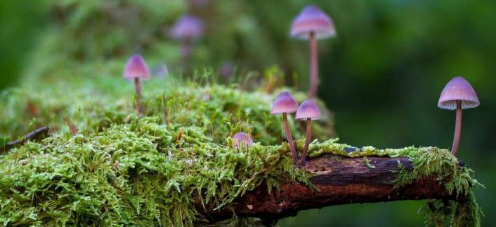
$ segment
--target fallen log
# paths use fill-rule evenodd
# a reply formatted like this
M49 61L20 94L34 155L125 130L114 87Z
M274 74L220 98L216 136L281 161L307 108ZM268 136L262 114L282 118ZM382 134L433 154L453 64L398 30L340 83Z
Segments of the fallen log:
M444 199L449 200L456 199L455 195L451 195L446 191L445 186L441 184L434 178L423 178L402 187L395 186L395 180L399 174L399 165L407 171L412 170L412 163L406 158L368 157L366 161L364 158L350 158L333 155L327 155L312 159L305 165L305 170L315 175L310 179L316 188L310 188L302 184L290 183L282 185L279 190L268 193L264 185L235 200L232 204L217 211L209 205L205 208L200 204L196 207L211 221L217 221L231 218L234 214L240 217L259 217L267 224L273 223L279 219L290 216L294 216L298 211L336 205L358 203L371 203L404 200Z

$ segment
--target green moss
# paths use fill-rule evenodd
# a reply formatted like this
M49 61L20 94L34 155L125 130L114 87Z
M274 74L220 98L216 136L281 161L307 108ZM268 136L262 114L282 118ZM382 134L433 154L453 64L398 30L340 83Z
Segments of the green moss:
M336 143L337 139L321 143L314 142L310 147L311 148L310 157L317 157L324 154L331 154L352 157L363 157L365 163L369 168L373 168L366 157L375 156L398 157L407 157L412 163L412 168L408 169L398 162L399 171L399 175L395 182L395 187L400 188L406 186L414 181L425 177L436 178L439 183L443 185L450 194L454 194L458 199L455 201L429 200L421 210L426 219L426 226L434 226L438 227L447 226L480 226L481 217L482 211L477 203L474 195L472 189L482 185L477 180L472 177L473 171L466 167L460 167L458 159L451 154L449 150L432 147L409 147L398 149L377 149L370 146L355 150L354 152L347 153L343 150L352 146Z
M363 157L364 162L366 166L370 169L375 169L376 167L370 163L370 161L367 157Z
M278 185L289 180L309 185L307 172L293 167L287 145L264 146L259 143L248 149L234 149L230 137L221 143L214 143L210 137L200 135L197 127L178 127L165 125L156 117L137 118L129 114L121 124L113 124L101 132L93 133L82 133L72 137L66 134L50 137L38 143L30 143L1 157L0 170L3 174L0 180L0 223L7 225L90 225L107 226L120 225L159 226L182 225L187 226L200 225L204 219L193 205L195 201L221 208L226 206L236 198L264 183L269 191L277 190ZM413 171L402 171L396 183L399 188L420 177L436 175L441 183L445 184L449 190L460 195L460 200L439 205L444 201L429 201L425 207L436 207L432 210L424 209L427 223L440 226L439 221L448 222L453 226L479 226L479 209L470 189L478 184L470 176L470 169L459 168L456 159L445 150L430 147L426 148L380 149L369 147L350 153L343 151L349 145L336 143L337 139L321 142L314 141L310 147L310 156L314 157L327 153L352 157L383 156L392 157L408 157L413 163ZM297 143L300 150L302 140Z
M425 216L426 220L426 225L429 226L441 227L445 226L462 227L479 227L481 223L481 217L483 214L479 206L476 201L474 193L470 191L467 195L461 198L457 201L429 200L421 209L420 212Z
M169 26L187 8L182 1L109 1L89 0L84 2L75 0L55 1L49 0L57 24L43 34L24 72L22 87L7 91L0 95L0 145L7 138L13 140L38 127L49 126L54 135L40 142L31 142L0 157L0 223L5 226L173 226L194 226L204 224L205 220L194 206L194 202L209 203L219 208L228 206L234 199L260 185L265 185L272 191L287 180L308 184L308 174L293 167L281 130L280 117L268 114L274 95L272 91L287 79L276 67L260 74L251 72L240 77L229 78L228 81L239 81L238 85L220 85L210 69L196 74L195 82L179 81L172 76L143 83L145 117L138 120L134 114L133 84L120 79L125 58L139 48L152 68L164 64L163 59L173 64L179 61L179 44L163 38L163 28ZM422 209L427 225L444 226L480 226L480 210L471 191L478 184L467 167L458 168L458 161L446 150L430 147L423 148L381 149L366 146L348 154L345 150L349 145L337 143L337 139L328 139L335 136L330 112L319 102L325 117L313 125L315 140L310 147L310 157L331 154L349 157L361 157L371 169L367 156L408 157L414 165L410 172L402 167L395 185L402 187L417 179L434 175L450 192L460 196L458 201L429 201ZM234 55L225 50L240 51L235 48L226 48L226 42L218 43L219 39L230 40L224 32L205 38L207 43L198 43L195 60L214 66ZM246 17L232 14L232 7L223 7L216 10L218 18L230 18L233 25L227 34L238 38L239 32L255 34L246 25ZM256 143L252 148L237 150L233 148L230 136L239 131L251 132ZM260 63L271 55L251 35L246 49L252 53L259 53ZM305 127L291 120L292 132L295 138L301 138ZM251 220L242 219L223 224L234 226L254 224ZM70 136L68 124L74 124L80 132L75 136ZM299 103L305 98L305 93L293 92ZM303 149L303 139L296 142L299 150ZM217 50L206 51L207 46L217 45ZM123 14L140 20L122 18ZM182 71L172 66L172 71Z
M202 220L194 206L194 201L211 204L218 208L230 203L233 199L258 186L264 181L270 191L288 180L309 184L308 176L305 172L293 167L291 159L285 157L286 149L281 146L264 146L257 144L249 149L236 150L231 146L216 145L207 137L199 137L196 128L182 127L169 127L160 124L158 118L146 118L139 120L131 116L122 124L114 124L102 132L94 134L79 134L73 137L62 135L48 138L39 143L29 143L1 158L0 171L4 175L0 180L0 223L7 225L87 225L108 226L112 225L165 226L191 226ZM179 130L183 131L179 139Z
M145 110L145 115L159 117L161 122L170 125L197 127L200 132L212 138L217 142L223 141L225 137L240 131L251 132L255 139L265 144L273 144L281 141L282 136L280 116L270 115L270 107L275 94L268 94L261 90L249 92L243 91L236 88L217 85L202 85L191 83L187 85L170 78L165 80L155 79L144 83L144 92L143 103ZM0 112L0 133L11 138L16 138L37 127L50 126L54 131L69 132L66 122L70 122L81 130L89 132L98 132L107 127L112 123L121 124L129 114L135 112L133 97L134 91L131 83L123 80L119 77L97 78L90 82L76 80L57 83L43 84L34 88L20 88L7 91L0 100L0 106L5 107L5 111ZM314 124L315 134L320 139L328 138L334 135L331 118L327 118ZM299 128L292 120L291 127L296 137L300 137ZM304 93L296 93L295 97L301 101L305 98ZM320 103L325 115L330 116L329 111Z
M309 185L309 174L293 167L287 144L282 142L281 117L270 115L270 104L276 93L268 94L263 79L260 84L263 89L245 91L236 86L220 86L206 78L202 83L180 82L171 77L164 79L154 79L143 84L145 117L139 119L134 115L133 86L118 76L96 76L90 81L75 78L61 82L40 82L36 87L26 86L8 91L1 96L0 105L6 109L0 113L0 133L9 138L16 138L37 127L50 126L54 135L40 142L31 142L0 157L0 208L0 223L7 225L55 226L67 225L114 226L118 225L155 226L195 226L205 224L205 219L195 207L195 202L212 205L217 208L227 207L235 199L258 186L265 184L269 191L276 190L280 184L291 181ZM373 147L354 148L330 138L333 134L330 112L320 103L326 117L321 121L314 121L314 134L317 139L311 143L309 156L313 158L326 154L331 154L349 157L362 157L369 168L373 168L366 157L374 156L410 158L414 166L410 172L402 167L395 186L402 187L419 178L435 176L451 193L456 193L460 199L428 211L424 208L427 224L436 224L441 219L454 226L478 226L480 222L480 210L471 191L478 183L472 176L471 170L465 167L459 168L457 159L446 150L431 147L392 149L377 149ZM239 131L251 132L256 143L252 148L235 150L230 136ZM302 151L304 142L301 133L305 127L290 121L298 150ZM75 125L79 130L77 135L71 136L67 123ZM305 97L304 93L292 92L300 103ZM251 225L253 221L242 219L231 223ZM441 201L430 201L426 207L430 208Z

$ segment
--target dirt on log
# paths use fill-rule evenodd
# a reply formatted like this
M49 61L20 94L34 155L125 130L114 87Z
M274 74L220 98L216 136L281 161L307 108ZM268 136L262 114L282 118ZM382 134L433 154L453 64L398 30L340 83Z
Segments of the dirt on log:
M369 165L365 163L364 158L350 158L333 155L326 155L321 157L312 159L306 164L305 170L315 175L310 179L317 189L310 188L300 184L285 184L278 190L268 193L264 185L238 199L229 206L222 209L216 210L209 206L205 208L198 203L197 209L212 221L216 221L231 218L234 214L240 217L257 217L270 223L282 218L296 215L297 211L335 205L357 203L370 203L403 200L448 199L456 199L445 190L445 186L439 183L434 177L421 179L401 188L395 187L394 181L399 173L398 162L407 170L411 170L412 166L411 162L406 158L367 157Z

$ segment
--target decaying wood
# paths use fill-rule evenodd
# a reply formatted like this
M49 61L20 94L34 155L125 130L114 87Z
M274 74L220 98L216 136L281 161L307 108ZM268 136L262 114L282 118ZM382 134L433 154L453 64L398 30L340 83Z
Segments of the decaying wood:
M268 193L265 186L248 193L230 206L216 211L211 207L203 208L200 204L197 210L203 210L204 215L212 221L221 220L232 217L234 213L241 217L257 217L267 220L276 220L284 217L296 215L297 211L343 204L384 202L400 200L447 199L454 199L435 178L420 179L412 184L399 188L395 188L394 181L399 174L398 163L401 163L406 170L410 170L412 166L411 162L406 158L368 157L369 163L373 166L367 166L363 158L348 158L332 155L327 155L323 157L312 159L308 162L305 168L308 172L315 174L311 179L317 190L309 188L304 185L291 183L283 185L279 190Z
M0 148L0 154L5 153L6 153L15 147L23 144L30 140L39 140L44 138L48 136L49 128L47 127L43 127L35 130L29 133L20 139L7 143L5 146Z

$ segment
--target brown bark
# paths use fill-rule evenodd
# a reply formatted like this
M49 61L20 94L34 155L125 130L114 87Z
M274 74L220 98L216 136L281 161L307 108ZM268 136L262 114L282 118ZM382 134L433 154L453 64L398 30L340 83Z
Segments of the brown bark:
M309 160L305 168L309 172L315 174L311 179L317 190L309 188L304 185L292 183L284 184L280 189L269 194L266 190L266 186L262 186L238 199L228 207L215 211L210 207L204 208L198 204L198 209L203 211L204 215L212 221L221 220L232 217L234 212L239 217L258 217L264 220L274 221L284 217L296 215L297 211L343 204L384 202L400 200L447 199L455 199L445 189L445 187L433 178L421 179L407 186L400 188L395 188L394 181L398 175L398 161L408 170L412 167L411 162L406 158L369 157L368 159L375 168L368 167L363 158L348 158L331 155L327 155L322 157Z

